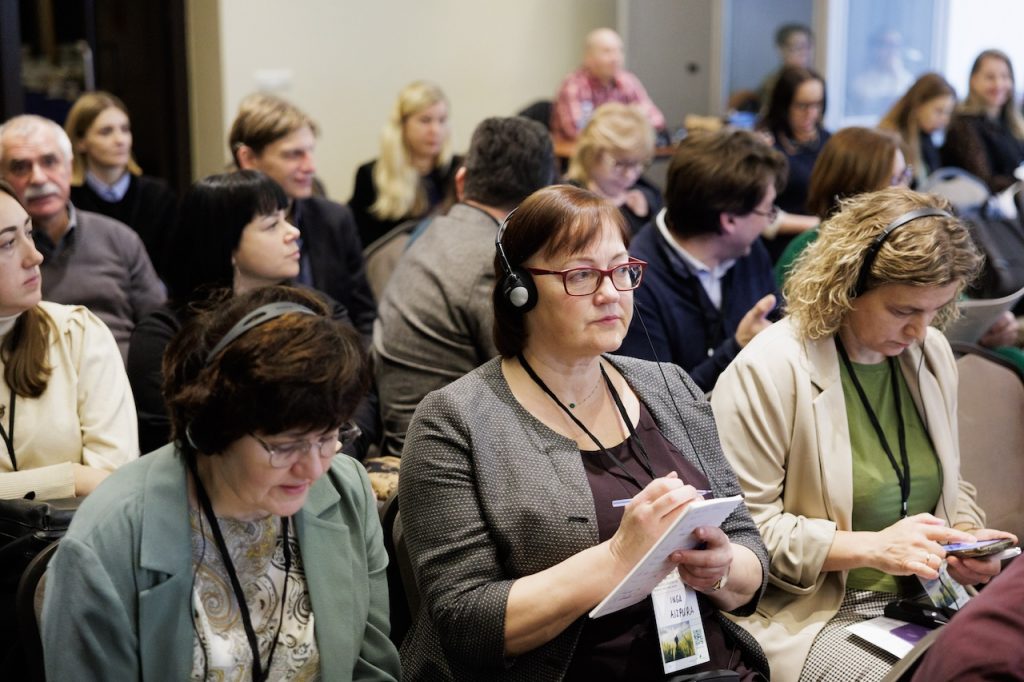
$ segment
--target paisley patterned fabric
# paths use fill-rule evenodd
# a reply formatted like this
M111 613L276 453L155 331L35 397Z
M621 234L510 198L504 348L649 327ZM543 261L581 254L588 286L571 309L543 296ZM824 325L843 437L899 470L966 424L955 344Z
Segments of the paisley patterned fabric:
M315 639L313 615L296 535L290 532L288 540L293 561L287 575L288 587L283 613L281 602L286 576L280 517L270 516L248 522L225 518L218 520L250 612L263 665L276 638L269 679L280 680L311 681L320 679L319 653ZM210 526L194 506L190 511L193 566L192 609L194 638L191 680L251 680L252 657L236 598Z

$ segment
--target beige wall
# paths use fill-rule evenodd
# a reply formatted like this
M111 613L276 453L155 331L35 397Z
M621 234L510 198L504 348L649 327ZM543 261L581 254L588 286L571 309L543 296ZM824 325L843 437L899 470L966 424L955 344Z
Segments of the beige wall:
M616 25L616 0L189 0L189 74L192 105L193 172L196 178L220 170L228 159L226 132L242 97L258 88L260 81L277 83L272 89L307 110L322 126L318 150L318 172L333 199L348 200L356 167L375 156L380 128L387 119L398 90L409 81L423 78L439 83L450 99L455 151L464 152L474 125L486 116L512 114L535 99L552 98L562 77L578 63L584 34L595 27Z

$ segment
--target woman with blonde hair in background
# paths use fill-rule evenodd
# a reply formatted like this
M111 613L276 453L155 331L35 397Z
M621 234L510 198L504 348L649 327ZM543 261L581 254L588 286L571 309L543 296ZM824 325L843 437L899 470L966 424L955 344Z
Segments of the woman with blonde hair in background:
M627 220L630 233L634 234L660 211L662 204L660 192L643 178L642 174L653 158L655 146L655 132L643 110L635 106L608 102L597 109L578 139L566 177L569 183L589 190L605 198L618 207Z
M355 216L364 249L403 221L424 216L440 204L454 189L454 176L461 160L452 155L450 147L449 106L447 98L437 85L424 81L416 81L402 89L390 118L382 131L379 157L361 166L357 171L352 196L348 203Z
M892 107L879 124L878 128L899 134L905 145L906 163L913 168L914 186L919 186L934 171L942 165L939 149L942 143L936 144L935 137L942 135L949 124L956 101L955 90L941 74L927 73L920 77Z
M96 91L82 94L71 108L65 123L65 129L72 143L73 157L71 200L76 208L99 213L123 222L139 234L156 269L163 276L163 246L176 218L177 201L175 195L163 180L143 174L132 153L133 138L128 110L123 101L111 93Z
M1024 162L1024 118L1015 103L1015 80L1012 65L1007 54L998 50L985 50L976 59L971 69L967 99L959 107L948 130L941 156L945 165L961 167L984 181L992 192L1002 191L1015 182L1014 170Z

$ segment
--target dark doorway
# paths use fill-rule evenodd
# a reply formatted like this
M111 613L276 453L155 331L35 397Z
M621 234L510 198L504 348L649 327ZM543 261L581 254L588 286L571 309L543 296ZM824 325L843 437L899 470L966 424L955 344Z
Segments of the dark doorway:
M135 157L146 174L161 177L180 193L190 182L191 170L184 0L0 0L0 105L4 119L20 113L38 113L62 124L72 102L83 91L93 88L113 92L123 100L131 113Z

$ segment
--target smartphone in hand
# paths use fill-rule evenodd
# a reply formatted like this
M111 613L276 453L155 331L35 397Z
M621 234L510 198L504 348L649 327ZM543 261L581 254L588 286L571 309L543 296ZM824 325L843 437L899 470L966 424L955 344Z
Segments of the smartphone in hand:
M1002 539L986 540L970 543L945 544L943 548L948 555L964 558L980 558L1000 553L1014 545L1013 539L1003 538Z

